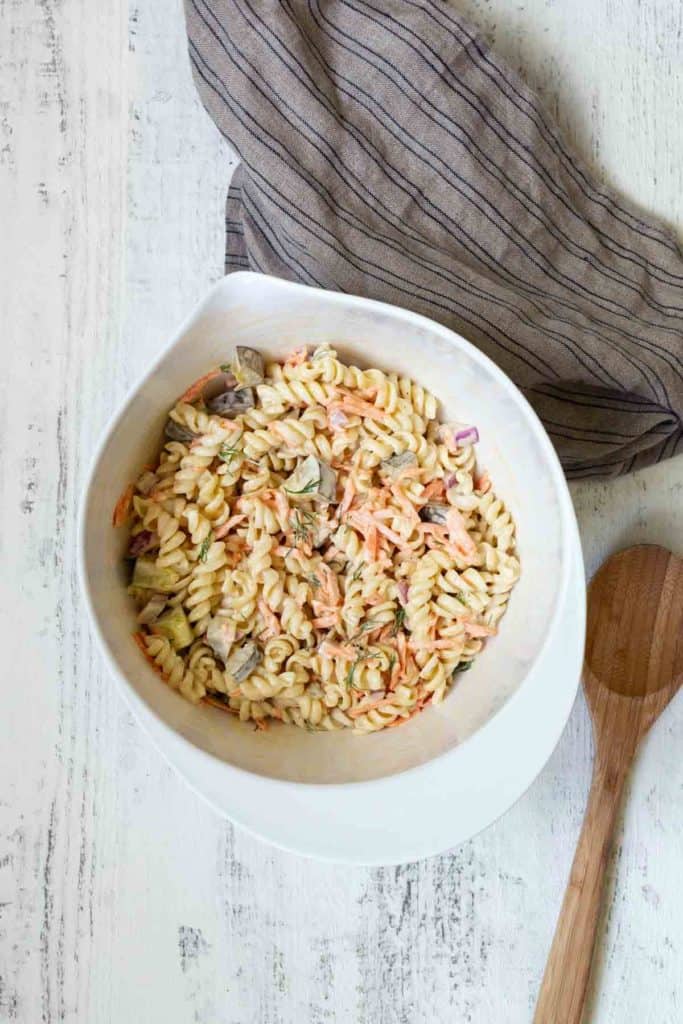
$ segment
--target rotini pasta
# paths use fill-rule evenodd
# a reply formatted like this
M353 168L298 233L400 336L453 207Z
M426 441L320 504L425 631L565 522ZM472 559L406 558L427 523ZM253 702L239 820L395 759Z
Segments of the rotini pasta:
M238 349L232 375L224 365L192 386L170 412L157 465L147 468L117 506L114 525L120 525L128 508L131 524L128 558L135 560L130 592L138 607L137 643L167 684L195 703L204 699L262 730L273 720L311 730L350 729L361 735L403 724L431 703L439 702L496 631L520 572L513 519L476 463L476 428L438 422L436 398L409 378L344 364L328 344L312 351L297 350L283 362L266 363L254 349Z

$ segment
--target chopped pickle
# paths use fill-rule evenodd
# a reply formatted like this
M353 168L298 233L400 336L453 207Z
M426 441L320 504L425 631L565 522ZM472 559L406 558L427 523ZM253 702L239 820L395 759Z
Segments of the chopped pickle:
M137 588L147 589L163 593L171 593L178 580L178 576L174 569L167 567L157 567L153 558L137 557L133 574L132 585Z
M265 369L262 355L257 351L251 348L243 346L237 346L233 367L236 380L239 388L254 386L263 382Z
M175 650L180 650L190 645L194 639L192 629L184 612L180 606L171 609L151 624L150 628L153 633L168 638Z

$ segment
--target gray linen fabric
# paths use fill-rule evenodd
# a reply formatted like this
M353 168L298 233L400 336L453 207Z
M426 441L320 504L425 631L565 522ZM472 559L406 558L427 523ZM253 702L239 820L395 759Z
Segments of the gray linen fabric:
M436 0L185 0L191 62L201 98L218 127L242 158L228 194L226 270L247 268L314 285L374 297L418 311L457 330L490 356L522 389L543 419L570 477L611 476L663 459L683 449L683 258L672 234L597 181L567 147L538 99L509 67L499 60L447 3Z

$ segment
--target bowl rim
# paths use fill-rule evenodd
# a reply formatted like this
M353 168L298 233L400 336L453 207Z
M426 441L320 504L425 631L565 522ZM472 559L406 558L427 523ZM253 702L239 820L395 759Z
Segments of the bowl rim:
M219 278L197 302L141 377L131 386L104 428L90 460L79 507L77 546L78 575L91 626L107 665L135 718L151 736L141 713L143 707L164 731L200 758L221 765L227 772L285 790L293 787L311 794L353 790L376 793L400 779L417 778L438 763L443 763L484 742L493 723L513 716L525 692L525 683L553 640L565 605L572 571L578 568L584 581L582 559L579 567L575 553L581 551L576 516L567 483L557 454L540 419L522 392L496 363L460 334L426 316L383 301L313 287L250 271L237 271ZM233 764L198 746L172 726L137 692L118 662L99 625L86 564L86 528L96 472L103 454L135 396L140 392L214 298L227 288L241 290L264 284L277 289L314 294L333 304L377 309L393 317L440 334L488 370L523 409L543 450L558 500L561 523L562 576L544 638L518 687L488 719L461 742L417 765L371 779L340 782L305 782L276 778ZM571 704L557 732L551 751L558 742L571 710ZM544 760L527 784L526 789L544 766Z

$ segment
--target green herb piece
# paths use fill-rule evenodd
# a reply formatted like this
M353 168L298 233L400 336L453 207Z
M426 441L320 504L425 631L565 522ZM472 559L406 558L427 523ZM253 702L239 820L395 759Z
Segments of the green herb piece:
M228 373L232 373L232 366L229 364L220 364L220 370L223 372Z
M390 673L392 672L397 660L396 655L392 653L390 657L387 671Z
M320 476L317 480L311 480L302 488L298 490L294 490L284 487L284 489L287 493L295 495L303 495L311 493L317 490L321 482Z
M362 576L363 571L363 567L362 562L354 572L351 578L352 582L360 580Z
M452 675L459 674L471 670L473 662L471 661L467 661L459 663L453 670Z
M350 667L345 679L345 683L346 687L353 686L353 680L356 668L363 661L379 657L377 652L369 651L364 653L360 653Z
M234 445L223 445L218 452L218 457L229 466L235 457L242 454L242 451ZM242 434L236 439L236 443L241 440Z
M468 602L459 594L454 594L453 596L462 604L466 607L468 607Z
M306 543L310 540L312 528L317 525L317 514L304 510L297 510L294 517L293 532L296 544Z
M317 590L321 586L321 582L319 578L314 574L308 574L307 578L312 587Z
M204 564L207 560L208 553L212 542L212 534L210 533L204 540L201 545L199 551L199 560Z
M393 637L397 636L398 632L403 628L405 622L406 612L404 607L399 607L395 612L393 628L392 629L391 636Z
M382 621L376 618L369 618L359 626L359 628L356 633L350 638L350 642L354 642L358 637L367 632L374 630L383 624Z

